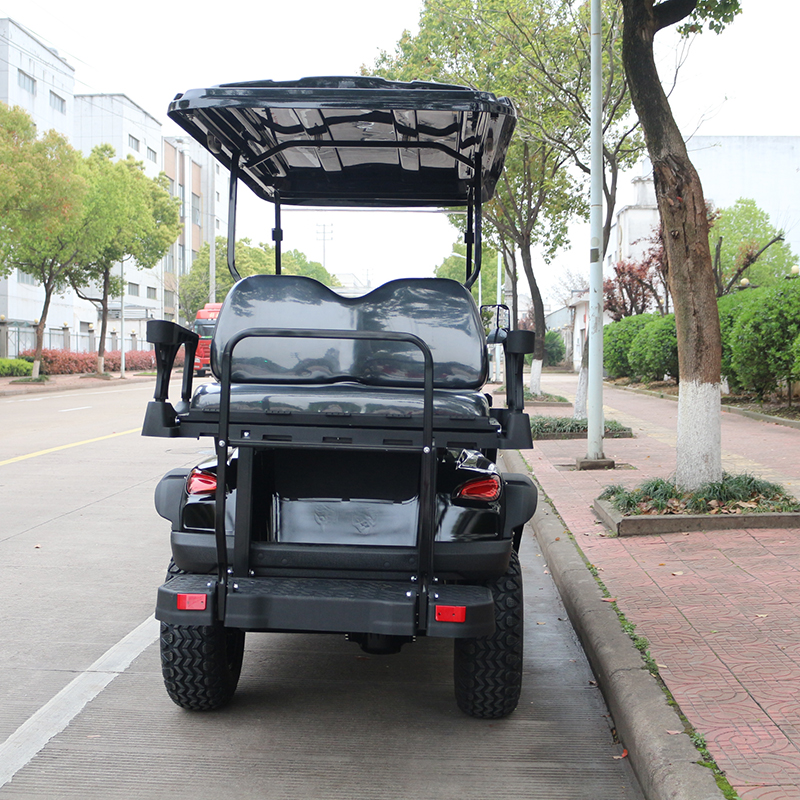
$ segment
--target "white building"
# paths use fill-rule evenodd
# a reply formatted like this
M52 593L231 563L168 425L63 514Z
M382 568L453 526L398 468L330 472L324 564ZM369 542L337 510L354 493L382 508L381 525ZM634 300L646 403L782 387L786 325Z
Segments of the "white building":
M117 349L121 332L131 347L133 334L141 347L145 339L147 318L178 319L177 300L181 274L186 274L203 243L227 232L228 175L205 149L187 138L162 139L160 121L124 94L74 94L74 68L16 21L3 18L0 22L0 101L24 108L33 118L40 133L54 128L87 156L96 145L110 144L119 159L130 155L142 163L145 174L153 179L163 171L169 177L171 194L182 199L183 232L168 254L153 270L142 270L129 262L124 265L124 332L120 323L122 304L118 299L111 303L108 348ZM33 345L33 327L42 311L44 292L29 275L15 271L0 282L0 317L9 322L9 350L14 354ZM45 347L87 349L93 345L93 332L99 329L98 309L69 290L60 296L53 297L48 315Z

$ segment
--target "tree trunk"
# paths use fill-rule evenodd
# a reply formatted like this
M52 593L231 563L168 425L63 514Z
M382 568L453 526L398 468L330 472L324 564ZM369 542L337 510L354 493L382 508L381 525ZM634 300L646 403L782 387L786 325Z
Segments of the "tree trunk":
M42 356L44 333L46 324L46 320L49 310L53 289L51 284L43 284L45 292L45 298L40 318L36 328L36 343L31 377L36 380L39 376Z
M531 250L530 245L520 247L523 267L529 286L531 294L534 322L535 340L530 376L529 389L532 394L537 395L541 394L541 375L544 356L545 325L543 301L533 272Z
M668 285L673 298L678 342L680 385L678 423L676 483L691 490L705 482L721 479L720 386L721 339L716 299L716 286L708 240L706 206L700 180L690 160L659 79L653 56L653 39L659 28L681 20L659 16L681 7L687 16L694 8L694 2L663 2L654 7L652 0L624 0L623 58L635 108L641 122L653 168L656 195L661 219L668 266Z
M101 301L101 318L100 337L98 345L97 363L96 368L99 375L104 374L105 337L107 333L108 319L108 306L110 287L110 269L105 269L103 275L103 293Z
M573 419L578 420L583 420L588 418L588 383L589 349L589 338L588 334L583 345L582 355L573 413Z

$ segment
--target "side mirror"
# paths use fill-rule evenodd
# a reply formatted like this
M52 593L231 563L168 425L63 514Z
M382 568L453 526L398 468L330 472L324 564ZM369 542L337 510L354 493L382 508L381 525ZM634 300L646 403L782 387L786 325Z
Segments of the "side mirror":
M496 345L505 343L509 333L507 329L501 328L494 328L487 336L487 344Z

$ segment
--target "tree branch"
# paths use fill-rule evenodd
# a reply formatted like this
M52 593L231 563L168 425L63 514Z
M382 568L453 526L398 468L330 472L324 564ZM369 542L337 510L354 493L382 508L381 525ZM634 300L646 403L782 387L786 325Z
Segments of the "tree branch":
M655 24L655 32L676 24L691 14L695 9L697 5L697 0L664 0L653 7L653 12Z

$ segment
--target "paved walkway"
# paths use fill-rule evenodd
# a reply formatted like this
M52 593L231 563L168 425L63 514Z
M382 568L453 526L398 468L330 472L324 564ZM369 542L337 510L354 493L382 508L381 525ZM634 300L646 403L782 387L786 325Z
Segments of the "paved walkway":
M615 459L619 468L612 472L575 472L575 458L586 455L586 441L536 441L534 450L523 452L536 477L622 611L650 643L650 651L667 686L743 800L800 800L800 529L751 530L609 538L590 510L591 503L608 483L622 483L630 488L648 478L674 474L677 402L606 387L604 398L606 416L633 427L635 439L604 441L605 456ZM800 430L723 413L722 431L723 467L728 472L748 472L782 484L800 497ZM543 390L573 399L576 379L570 375L544 374Z

